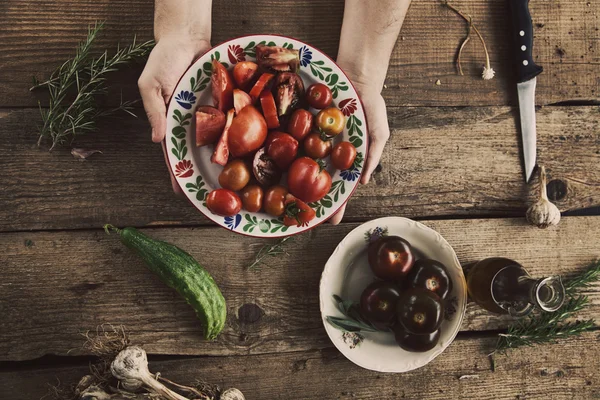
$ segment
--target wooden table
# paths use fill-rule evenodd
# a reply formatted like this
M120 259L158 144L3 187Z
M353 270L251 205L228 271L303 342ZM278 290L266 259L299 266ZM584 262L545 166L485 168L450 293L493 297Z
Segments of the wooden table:
M522 216L534 197L537 181L528 187L522 179L514 77L510 66L506 2L502 0L457 0L454 4L472 16L488 43L497 78L487 82L479 78L483 52L477 40L471 40L464 53L465 76L457 76L453 61L466 24L435 0L413 1L393 55L384 92L393 133L382 160L382 169L368 186L360 187L350 203L344 223L335 227L327 224L299 237L288 247L289 255L272 260L258 272L244 269L265 241L236 235L214 226L186 201L173 196L159 146L151 143L148 123L142 118L103 123L99 132L76 139L77 146L103 150L84 163L72 158L67 148L50 152L36 148L39 98L27 91L33 75L44 77L70 55L92 21L105 18L107 27L98 44L113 49L119 40L127 42L135 32L142 39L152 38L152 0L4 0L0 5L0 266L0 399L37 399L47 392L46 383L71 383L86 373L91 356L82 347L83 333L105 323L125 326L133 342L143 345L150 354L151 368L176 381L189 382L197 379L242 389L248 399L404 398L409 399L579 399L600 397L600 356L598 330L562 343L513 351L498 357L493 370L487 356L507 321L470 304L458 339L431 364L407 374L384 374L363 370L346 360L332 345L323 328L318 305L318 284L323 265L339 241L362 221L395 214L421 220L445 236L464 263L496 255L508 256L524 264L535 277L576 272L600 255L600 214L573 211L600 205L600 2L585 0L532 0L536 59L546 70L538 79L538 162L548 167L552 195L564 214L558 229L539 230L528 225ZM210 269L228 301L227 328L215 343L205 342L192 309L154 276L113 237L107 237L100 227L107 222L120 226L136 226L156 238L167 240L189 251ZM214 0L213 43L244 34L265 32L298 37L336 56L344 1L236 1ZM115 77L107 107L118 100L121 89L126 99L136 97L139 68ZM581 317L600 317L600 284L588 289L592 303Z

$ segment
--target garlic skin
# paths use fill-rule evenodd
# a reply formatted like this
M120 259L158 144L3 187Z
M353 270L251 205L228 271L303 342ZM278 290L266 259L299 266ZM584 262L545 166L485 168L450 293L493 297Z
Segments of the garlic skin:
M528 209L526 215L527 221L531 224L541 229L545 229L551 226L555 226L559 224L561 217L560 210L551 202L549 200L547 196L545 167L541 166L540 169L540 199Z
M245 400L245 398L243 394L239 389L235 388L229 388L222 393L220 397L221 400Z

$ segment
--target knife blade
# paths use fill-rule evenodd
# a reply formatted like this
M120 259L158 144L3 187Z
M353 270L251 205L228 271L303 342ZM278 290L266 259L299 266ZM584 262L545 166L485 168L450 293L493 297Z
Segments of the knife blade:
M536 133L535 100L536 78L544 69L533 62L533 26L529 8L529 0L508 0L512 20L514 60L517 74L517 89L519 105L520 123L522 140L525 182L529 182L536 164Z

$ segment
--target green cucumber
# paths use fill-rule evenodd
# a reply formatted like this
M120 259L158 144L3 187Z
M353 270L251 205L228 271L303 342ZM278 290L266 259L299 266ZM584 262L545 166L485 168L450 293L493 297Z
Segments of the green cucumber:
M177 291L192 306L203 325L205 338L210 340L215 339L222 330L226 320L226 302L220 290L212 277L194 258L184 251L169 243L152 239L135 229L130 227L119 229L111 225L105 225L104 228L108 234L109 229L119 233L122 243L134 251L143 258L148 268L155 273L169 286Z

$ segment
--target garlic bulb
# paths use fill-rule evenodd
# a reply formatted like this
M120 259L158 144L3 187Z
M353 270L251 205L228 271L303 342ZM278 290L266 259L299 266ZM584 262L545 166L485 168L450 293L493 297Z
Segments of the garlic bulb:
M229 388L222 393L220 397L221 400L245 400L245 398L243 394L239 389L235 388Z
M561 217L559 209L551 202L549 200L547 196L545 167L541 166L540 169L540 199L528 209L526 215L527 220L533 225L543 229L553 226L558 225Z

